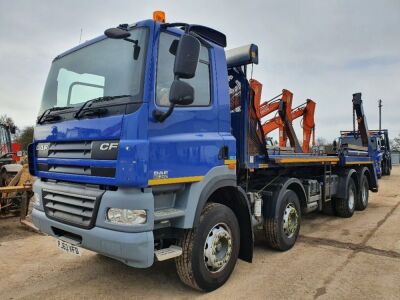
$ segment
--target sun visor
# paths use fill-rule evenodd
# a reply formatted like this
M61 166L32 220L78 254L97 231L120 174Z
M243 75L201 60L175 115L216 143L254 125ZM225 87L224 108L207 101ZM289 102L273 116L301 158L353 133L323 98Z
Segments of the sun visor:
M236 48L231 49L226 51L226 58L228 67L238 67L254 63L254 64L258 64L258 46L254 44L250 44L248 45L247 45Z

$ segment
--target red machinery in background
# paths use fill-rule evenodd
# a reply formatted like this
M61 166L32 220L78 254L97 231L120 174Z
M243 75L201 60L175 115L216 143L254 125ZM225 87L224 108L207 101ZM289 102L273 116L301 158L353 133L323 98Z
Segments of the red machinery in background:
M21 154L20 156L21 150L21 145L17 143L12 143L12 155L13 155L12 157L13 161L18 162L21 160Z

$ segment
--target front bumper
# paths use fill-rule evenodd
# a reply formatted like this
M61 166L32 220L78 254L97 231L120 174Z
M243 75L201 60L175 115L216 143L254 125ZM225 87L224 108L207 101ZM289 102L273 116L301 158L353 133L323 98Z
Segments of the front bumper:
M55 234L54 229L74 234L81 237L81 242L78 246L104 255L113 258L133 267L142 268L150 267L154 261L154 240L152 231L140 232L123 232L97 227L87 230L54 221L46 217L44 212L34 208L32 214L33 223L41 231L55 237L59 237Z
M77 246L91 250L120 261L130 266L141 268L145 268L151 266L154 260L154 239L153 235L154 221L154 199L151 191L131 188L120 188L116 191L105 191L101 198L98 208L97 213L93 215L94 221L94 226L90 228L83 228L70 223L48 217L44 211L43 202L43 191L51 191L77 195L87 195L88 193L84 186L73 184L45 182L39 179L34 182L33 189L37 198L41 199L39 207L34 206L32 214L33 222L41 231L57 238L63 236L76 235ZM146 223L129 226L114 224L106 221L106 210L111 207L117 208L138 209L143 209L147 211L148 218Z

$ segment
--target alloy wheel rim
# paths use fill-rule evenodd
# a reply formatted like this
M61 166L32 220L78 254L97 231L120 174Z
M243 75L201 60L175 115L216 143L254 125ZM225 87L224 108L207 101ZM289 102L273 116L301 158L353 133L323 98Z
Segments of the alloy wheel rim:
M364 205L367 203L367 189L365 184L363 185L362 194L362 201Z
M211 273L215 273L223 270L229 261L231 257L232 253L232 235L230 230L228 226L224 223L218 223L210 230L207 236L204 246L204 262L206 267Z
M283 218L283 230L285 234L288 238L292 238L295 234L297 232L298 224L298 213L293 203L288 203L284 211Z
M350 187L349 193L348 206L351 211L354 207L355 201L354 190L351 188Z

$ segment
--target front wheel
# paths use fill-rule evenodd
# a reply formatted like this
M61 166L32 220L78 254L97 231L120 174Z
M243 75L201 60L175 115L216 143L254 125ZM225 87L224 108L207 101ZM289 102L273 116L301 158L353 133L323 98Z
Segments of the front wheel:
M239 252L240 238L239 224L235 215L230 208L224 205L216 203L208 203L203 210L197 228L185 231L183 238L180 243L182 250L182 255L175 259L177 272L182 282L189 286L202 291L211 291L216 289L223 285L229 278L236 264Z

